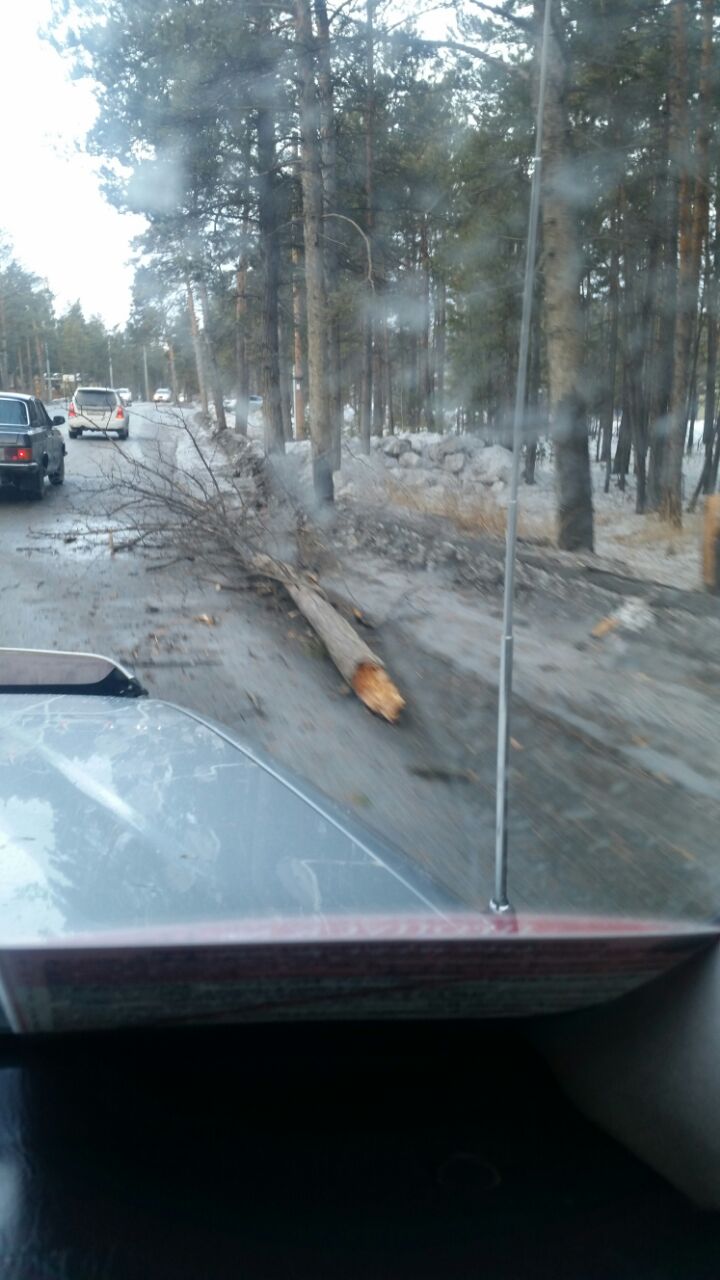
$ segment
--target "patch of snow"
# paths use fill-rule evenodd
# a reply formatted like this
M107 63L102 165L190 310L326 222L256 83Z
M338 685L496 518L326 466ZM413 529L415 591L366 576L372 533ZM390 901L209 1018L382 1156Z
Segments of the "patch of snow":
M407 450L400 455L399 460L400 466L406 468L416 468L422 466L423 460L419 454L411 450Z
M498 445L491 445L476 453L472 460L472 469L478 476L482 484L490 486L499 481L509 483L512 467L512 452Z
M408 439L398 436L394 436L385 441L379 440L378 445L383 447L383 451L386 456L397 459L400 455L409 451L412 449L412 444Z
M653 611L641 597L632 597L627 600L611 615L619 625L632 632L638 633L644 630L653 623L654 619Z
M431 511L461 511L466 502L470 508L486 502L501 508L507 507L513 453L499 444L486 444L482 436L432 432L404 432L371 440L371 453L363 453L358 435L344 434L341 472L335 474L337 495L372 504L402 505L402 488L413 492L413 507L422 510L422 493L427 492ZM591 465L595 519L595 551L602 559L613 561L619 571L682 588L701 589L700 531L701 513L684 517L684 528L679 533L662 525L654 514L640 515L635 513L636 477L628 474L624 491L613 475L608 493L604 494L605 464L593 461ZM557 521L555 475L552 442L540 442L533 486L519 482L519 526L526 535L554 539ZM312 486L310 441L298 441L287 444L287 467L296 471L298 483L307 489ZM684 459L684 499L686 504L698 480L703 459L701 451ZM249 437L262 443L262 415L249 426Z
M443 459L443 464L446 470L453 474L459 474L465 466L466 460L466 455L462 452L454 452L452 453L446 453Z

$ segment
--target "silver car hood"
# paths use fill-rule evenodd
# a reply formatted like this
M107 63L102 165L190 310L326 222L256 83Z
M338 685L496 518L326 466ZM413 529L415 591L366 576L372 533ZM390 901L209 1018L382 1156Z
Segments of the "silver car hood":
M258 920L373 912L443 914L454 902L435 884L320 795L233 740L224 732L169 704L150 699L65 695L6 694L0 697L0 945L49 940L76 934L234 920Z

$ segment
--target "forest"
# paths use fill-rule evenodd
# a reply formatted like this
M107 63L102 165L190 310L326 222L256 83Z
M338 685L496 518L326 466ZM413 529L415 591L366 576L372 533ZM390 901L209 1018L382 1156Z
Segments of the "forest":
M409 431L468 431L508 444L514 394L538 84L538 50L544 3L462 1L438 6L431 25L405 7L368 0L329 7L324 0L57 0L51 38L95 88L99 112L87 145L102 161L106 195L116 206L145 216L127 326L110 334L76 307L55 318L49 294L6 254L0 266L0 375L6 387L67 367L104 382L111 350L115 381L147 393L146 376L198 401L225 428L224 398L237 397L236 428L246 431L248 395L263 395L264 448L279 453L290 439L311 439L315 493L331 502L342 432L351 429L368 452L372 436ZM538 441L549 439L555 471L559 546L569 550L593 547L591 457L603 460L605 486L635 477L637 509L679 526L686 508L717 488L720 453L717 396L720 171L716 19L712 0L553 0L543 130L540 244L530 350L523 476L532 485ZM705 459L693 492L682 483L687 453L699 446Z

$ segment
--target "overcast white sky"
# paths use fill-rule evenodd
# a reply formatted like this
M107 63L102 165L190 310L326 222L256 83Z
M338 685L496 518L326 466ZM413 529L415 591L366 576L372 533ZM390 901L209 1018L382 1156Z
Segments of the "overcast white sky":
M86 315L99 314L108 326L123 325L130 304L132 239L142 228L142 219L117 213L102 196L98 174L99 162L83 153L83 140L96 114L90 83L70 81L67 64L40 35L50 20L51 0L5 0L3 7L3 90L6 112L2 151L5 177L0 198L0 230L7 233L22 264L49 283L59 312L79 298ZM445 25L442 10L427 12L419 24L423 34L440 35Z
M132 271L128 264L131 239L143 225L141 219L118 213L105 202L100 190L96 161L82 153L83 139L94 118L95 109L90 85L70 82L66 64L39 35L49 20L51 0L5 0L3 7L3 89L5 108L2 149L4 177L0 199L0 228L7 233L22 264L48 282L60 311L79 298L86 315L98 313L108 325L123 324L129 307Z

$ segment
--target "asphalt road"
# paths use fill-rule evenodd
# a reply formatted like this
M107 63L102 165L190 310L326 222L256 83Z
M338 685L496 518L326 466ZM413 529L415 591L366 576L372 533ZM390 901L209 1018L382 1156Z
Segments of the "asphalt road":
M48 489L42 503L0 491L0 528L2 532L0 644L99 651L129 661L152 693L224 723L248 741L258 743L358 814L469 902L484 906L491 892L494 831L496 679L496 655L497 600L482 608L485 639L471 631L479 602L466 593L471 629L468 662L442 656L442 638L418 610L392 608L372 637L409 700L401 725L393 729L373 717L355 700L289 603L276 594L217 592L211 571L185 561L181 544L161 562L125 547L122 518L107 515L114 469L163 457L172 464L184 437L172 412L137 403L132 410L129 441L121 447L99 436L67 440L65 486ZM515 707L511 824L511 890L518 907L676 914L705 917L720 911L720 869L717 851L720 802L689 783L624 754L594 729L608 733L609 717L555 715L547 688L553 664L537 662L538 688L528 688ZM565 601L565 614L552 607L556 632L572 629L574 605ZM388 589L382 567L378 569L377 599ZM431 576L421 577L426 591L434 589ZM612 671L602 685L612 696Z
M373 717L353 698L292 606L275 594L217 592L210 570L180 561L162 568L139 551L123 550L123 521L105 514L113 499L112 472L139 460L154 466L159 448L167 463L186 445L174 412L136 403L131 410L129 442L121 444L100 436L67 437L66 480L61 488L46 487L44 500L37 503L7 490L0 492L0 524L4 551L0 563L0 589L4 603L0 632L2 645L86 650L105 653L130 663L153 695L181 704L225 724L249 741L260 744L375 826L467 899L484 901L488 892L487 865L481 875L476 863L477 814L407 769L424 760L421 722L396 731Z

